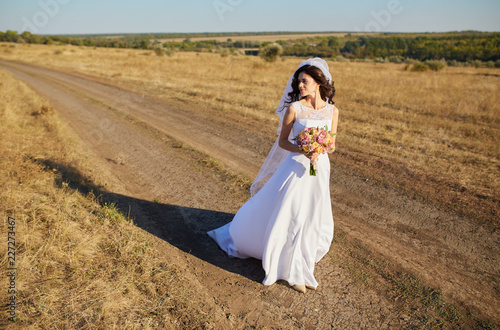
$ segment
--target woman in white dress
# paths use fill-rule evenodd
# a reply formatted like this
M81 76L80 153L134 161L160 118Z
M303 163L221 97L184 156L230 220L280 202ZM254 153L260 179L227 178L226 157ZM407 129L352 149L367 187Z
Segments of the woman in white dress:
M240 209L230 223L208 233L230 257L246 258L250 257L260 259L265 273L264 285L270 285L279 280L285 280L298 292L306 292L306 288L315 290L318 284L313 275L315 264L328 252L333 236L333 221L329 188L330 172L330 163L327 154L318 155L300 152L292 138L307 127L326 127L332 133L337 133L338 109L333 105L334 85L326 62L318 57L303 62L290 78L276 112L281 116L277 139L251 188L252 196ZM318 174L312 177L309 173L310 163L316 164Z

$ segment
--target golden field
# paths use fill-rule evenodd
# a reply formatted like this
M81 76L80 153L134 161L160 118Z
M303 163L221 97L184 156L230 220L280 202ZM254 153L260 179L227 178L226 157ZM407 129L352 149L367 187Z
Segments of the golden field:
M491 220L492 216L487 210L496 204L500 193L499 162L500 146L498 139L500 128L500 69L462 67L447 67L442 71L416 72L404 71L405 64L337 62L329 61L337 92L335 100L340 112L338 143L338 164L358 169L365 176L396 183L405 190L416 190L415 194L419 196L432 194L436 189L455 193L441 202L466 214L472 207L483 208L481 212L468 214L486 220ZM302 60L297 58L285 58L275 63L267 63L258 57L242 56L223 56L211 53L176 53L171 56L157 56L151 51L122 49L102 49L71 46L13 45L3 44L0 48L0 58L27 62L60 70L87 74L115 83L131 86L167 99L188 100L200 111L208 107L239 119L256 121L262 125L263 135L273 136L277 118L274 111L288 77ZM486 206L480 205L484 199L490 201ZM435 198L439 200L443 194L437 192Z
M252 35L234 36L212 37L196 37L190 38L189 37L190 41L215 40L221 42L227 41L229 38L233 41L250 41L271 42L275 42L279 40L292 40L305 38L322 37L328 37L332 36L339 37L344 37L349 33L308 33L306 34L295 34L273 35ZM167 38L163 39L158 39L158 41L163 42L182 42L186 38ZM352 33L352 35L361 35L364 33Z

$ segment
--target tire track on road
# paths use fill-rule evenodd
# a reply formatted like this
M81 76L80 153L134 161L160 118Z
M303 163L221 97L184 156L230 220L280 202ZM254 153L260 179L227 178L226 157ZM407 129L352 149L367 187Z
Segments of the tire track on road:
M197 112L179 108L150 96L142 95L100 82L43 68L12 62L1 61L2 65L6 70L19 76L36 90L49 98L57 91L53 88L49 90L49 86L54 84L69 91L72 95L79 95L94 99L110 107L124 112L140 120L191 147L202 152L219 161L234 172L242 174L250 178L255 177L263 160L263 155L254 151L251 147L261 145L264 141L258 136L249 136L236 127L212 117L203 115L203 112ZM221 128L214 135L214 128ZM44 81L46 85L42 87L39 83ZM242 149L242 145L248 147Z

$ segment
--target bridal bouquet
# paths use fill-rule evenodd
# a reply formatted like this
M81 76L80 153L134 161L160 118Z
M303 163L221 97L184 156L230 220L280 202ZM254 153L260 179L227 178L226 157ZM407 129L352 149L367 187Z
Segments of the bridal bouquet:
M299 151L303 151L307 153L314 153L321 154L325 153L330 152L334 149L334 144L333 137L336 133L329 133L327 125L325 128L314 127L310 127L306 128L297 135L293 140L295 140ZM310 163L310 176L316 176L316 164Z

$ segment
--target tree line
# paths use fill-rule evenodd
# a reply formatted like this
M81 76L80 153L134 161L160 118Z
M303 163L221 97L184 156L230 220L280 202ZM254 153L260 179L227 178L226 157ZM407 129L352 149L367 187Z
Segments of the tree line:
M327 58L341 57L352 59L404 58L422 61L431 60L442 60L463 62L474 61L494 62L500 60L500 33L489 33L475 31L434 34L394 34L390 33L358 36L348 34L344 37L326 36L307 37L293 40L280 40L276 42L282 47L282 55L306 57L317 56ZM248 33L204 33L184 34L180 33L172 34L161 33L153 34L87 35L58 35L42 36L28 32L19 34L15 31L0 32L0 41L18 43L51 44L68 44L82 46L122 48L151 49L163 48L172 51L206 51L211 52L224 50L245 49L264 49L271 42L232 40L231 37L246 35L267 35L278 34L274 32ZM228 37L226 41L218 41L214 39L191 41L190 38L201 37L222 37ZM169 38L184 38L184 41L171 41L161 42L157 40Z
M361 37L357 40L347 42L340 50L340 53L358 58L371 58L395 56L400 56L414 59L422 61L429 60L437 60L441 59L454 60L463 62L476 60L487 61L495 61L500 59L500 33L484 35L445 36L437 37L418 36L414 38L393 37L383 38L379 38Z
M388 34L380 36L363 36L346 38L326 37L311 38L280 42L284 55L303 56L335 57L340 55L352 59L370 59L396 57L407 58L421 61L432 60L453 60L463 62L478 60L483 61L500 61L500 33L473 33L455 34L441 34L437 36L419 35L412 35L406 36L402 35L392 36Z

